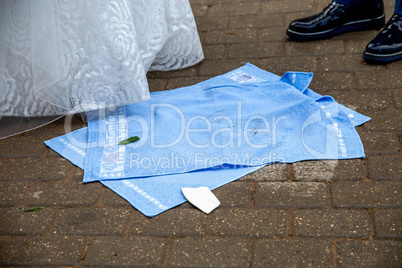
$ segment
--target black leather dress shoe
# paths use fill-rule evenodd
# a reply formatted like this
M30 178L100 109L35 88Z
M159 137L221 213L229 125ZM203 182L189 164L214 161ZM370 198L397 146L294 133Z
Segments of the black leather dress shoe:
M394 14L388 22L384 29L370 42L368 44L363 54L363 57L367 62L375 64L384 64L402 59L402 15Z
M286 32L289 37L295 40L302 41L308 41L329 38L342 33L355 31L381 29L385 24L384 6L382 2L377 4L373 4L356 7L342 4L333 1L329 6L324 9L321 13L316 15L291 22Z

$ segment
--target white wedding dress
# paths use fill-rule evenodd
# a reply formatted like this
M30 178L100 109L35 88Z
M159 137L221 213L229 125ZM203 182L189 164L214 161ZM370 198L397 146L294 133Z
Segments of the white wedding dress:
M194 65L203 59L202 49L191 8L188 0L9 0L0 0L0 118L0 138L37 126L72 111L79 112L113 106L119 106L149 100L149 92L146 75L149 70L174 70ZM36 123L25 119L16 124L14 118L30 118L33 117L43 118ZM19 123L29 122L24 126Z

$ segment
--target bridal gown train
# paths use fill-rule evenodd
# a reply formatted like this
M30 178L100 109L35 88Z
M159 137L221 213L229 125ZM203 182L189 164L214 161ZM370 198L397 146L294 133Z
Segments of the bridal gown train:
M104 107L119 106L149 100L149 92L146 75L149 70L174 70L194 65L203 59L202 49L191 8L187 0L36 0L1 0L0 5L0 118L0 138L35 127L69 112L82 112ZM26 118L40 118L32 121Z

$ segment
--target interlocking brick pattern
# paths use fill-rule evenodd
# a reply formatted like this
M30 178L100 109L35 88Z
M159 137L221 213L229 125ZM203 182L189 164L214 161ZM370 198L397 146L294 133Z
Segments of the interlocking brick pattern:
M213 191L223 204L208 216L186 203L153 218L147 218L110 190L98 183L80 184L83 172L45 146L42 142L65 132L63 119L33 131L0 141L0 265L53 266L76 266L228 267L402 267L402 146L402 61L384 66L370 66L360 58L364 47L378 32L372 31L345 34L328 40L302 43L289 41L284 32L290 20L318 12L330 1L318 0L190 0L204 49L205 60L194 67L172 72L154 72L148 74L150 91L158 91L191 85L242 66L246 61L279 75L287 71L299 71L314 72L314 78L310 87L319 93L332 95L336 100L371 117L372 121L358 128L365 148L366 158L338 161L313 161L269 166ZM387 19L392 11L393 0L386 0ZM85 125L77 118L73 119L73 130ZM45 207L34 211L22 211L28 208Z

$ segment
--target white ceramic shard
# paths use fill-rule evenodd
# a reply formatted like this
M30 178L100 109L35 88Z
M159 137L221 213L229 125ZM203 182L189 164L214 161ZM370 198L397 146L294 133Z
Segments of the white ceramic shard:
M199 209L207 214L211 212L220 205L220 201L217 198L211 191L208 187L188 188L187 187L181 189L183 194L189 202Z

